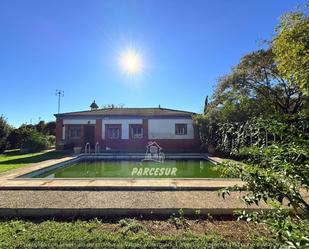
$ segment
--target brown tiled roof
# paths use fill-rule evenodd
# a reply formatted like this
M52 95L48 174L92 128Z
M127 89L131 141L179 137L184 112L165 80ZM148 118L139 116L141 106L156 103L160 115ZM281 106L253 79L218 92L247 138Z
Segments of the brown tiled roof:
M164 108L105 108L103 109L91 110L87 111L71 112L65 113L55 114L56 117L69 116L123 116L191 116L195 114L196 113L186 111L176 110Z

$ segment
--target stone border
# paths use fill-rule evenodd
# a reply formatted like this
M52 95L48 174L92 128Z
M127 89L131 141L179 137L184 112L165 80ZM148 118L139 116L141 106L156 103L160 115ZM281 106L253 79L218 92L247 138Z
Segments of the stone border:
M78 160L85 155L81 154L79 155L74 155L59 159L49 160L39 163L5 172L0 175L0 190L217 190L226 187L244 184L238 179L222 179L210 178L206 179L192 178L166 178L162 179L148 178L81 178L68 178L70 179L62 178L49 179L47 178L21 178L21 176L33 173L39 171L44 171L48 168L59 167L59 165L64 165ZM216 163L217 162L221 162L221 158L210 157L206 154L188 153L166 154L166 158L204 158ZM144 154L138 153L104 153L95 156L97 157L113 159L125 159L123 158L138 159L143 158Z
M120 208L122 209L112 208L101 209L93 208L80 208L76 209L68 208L0 208L0 218L31 218L29 219L42 218L46 219L51 218L65 219L80 218L84 218L88 219L100 217L116 218L141 217L145 218L150 217L170 218L171 215L178 214L180 209L178 208L158 208L140 209L136 208L130 209ZM198 217L211 215L214 216L230 216L234 215L235 211L241 211L245 210L247 214L248 213L259 211L269 211L273 209L269 208L244 208L240 209L228 208L212 208L204 208L196 209L188 208L182 209L184 213L185 217ZM199 211L199 215L196 214L197 210Z

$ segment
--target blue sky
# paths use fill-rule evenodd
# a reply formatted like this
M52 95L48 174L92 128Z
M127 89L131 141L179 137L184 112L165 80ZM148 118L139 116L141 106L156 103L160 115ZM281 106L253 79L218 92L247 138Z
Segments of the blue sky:
M124 103L126 107L157 107L160 103L161 107L180 109L197 112L202 112L205 95L212 95L217 78L229 72L230 68L238 62L241 56L249 52L260 48L259 41L271 38L280 15L293 9L305 1L279 0L227 0L223 1L193 0L135 0L98 0L36 0L0 0L0 82L1 88L0 111L14 127L24 123L36 123L39 119L54 120L53 114L57 112L57 98L54 93L56 89L64 90L65 95L62 99L61 112L87 110L94 98L99 105ZM122 72L119 66L119 56L127 47L132 47L139 52L144 62L143 72L129 77Z

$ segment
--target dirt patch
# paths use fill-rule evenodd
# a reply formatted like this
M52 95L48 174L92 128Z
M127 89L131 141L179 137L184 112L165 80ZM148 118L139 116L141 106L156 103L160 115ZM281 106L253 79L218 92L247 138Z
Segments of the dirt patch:
M184 220L184 226L175 226L174 222L168 221L141 221L141 223L151 235L160 235L164 236L177 235L181 235L190 232L194 234L201 235L217 235L222 237L228 240L247 241L259 236L264 235L269 235L268 231L261 225L250 223L243 221L220 221L198 220Z
M270 237L271 233L262 225L259 224L249 223L245 221L229 220L204 220L198 219L194 220L182 219L176 220L170 219L165 220L136 220L142 227L144 232L146 232L152 236L179 236L190 233L194 235L200 236L201 235L218 236L228 241L248 242L258 238L259 237ZM121 229L120 225L116 221L109 223L101 223L99 229L110 232L116 232Z

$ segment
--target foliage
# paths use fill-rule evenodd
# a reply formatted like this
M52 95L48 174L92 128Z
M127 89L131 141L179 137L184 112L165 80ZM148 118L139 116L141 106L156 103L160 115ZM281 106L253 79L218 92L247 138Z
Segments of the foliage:
M56 137L53 135L48 135L46 136L47 138L47 142L48 140L49 147L54 146L56 142Z
M190 225L186 220L184 216L184 212L183 209L181 209L177 212L179 213L177 214L174 213L169 219L169 222L175 226L177 228L175 229L185 228L185 229L189 228Z
M126 219L121 219L119 222L119 224L121 228L121 232L123 235L127 235L131 233L137 233L143 229L142 225L135 219L125 218Z
M262 223L267 225L271 230L276 240L286 244L288 248L306 248L309 244L309 221L297 215L290 215L288 210L284 209L279 205L273 202L275 209L271 211L262 211L250 213L240 212L238 219L244 219L249 222Z
M268 47L247 54L242 57L237 65L233 67L230 73L219 78L213 96L205 112L204 106L204 113L211 122L227 123L232 122L245 122L255 117L261 117L266 118L273 115L293 114L309 111L309 46L309 19L304 10L302 11L296 11L286 14L281 18L281 22L276 29L276 36L268 43Z
M305 14L305 10L303 11L299 10L299 11L290 12L282 16L280 24L276 27L276 35L272 42L272 49L276 56L275 58L280 72L286 79L289 79L291 85L297 86L301 88L306 94L309 94L309 17Z
M37 135L37 133L39 133L41 138L44 136L47 140L49 145L47 146L54 145L55 143L55 129L56 125L54 121L53 121L46 123L44 121L40 121L39 123L34 125L24 124L20 126L20 127L16 129L12 129L10 133L7 138L8 148L11 149L21 148L26 138L30 134L29 131L35 131Z
M24 147L22 148L29 147L26 149L30 149L30 151L35 151L45 149L55 144L55 135L56 123L53 121L46 123L43 121L39 121L38 124L33 125L31 124L22 124L19 128L15 129L9 124L2 114L0 117L0 153L4 152L7 149L14 149Z
M51 121L46 123L45 124L45 125L43 129L43 133L49 135L54 135L55 137L56 133L56 123L55 121Z
M55 135L56 123L55 121L50 121L52 122L45 123L45 121L39 121L37 124L32 126L34 128L39 132L40 132L47 135Z
M4 117L4 116L1 115L0 118L0 153L2 153L7 147L7 138L9 134L11 129L12 129L10 125L9 125Z
M48 135L55 135L56 123L55 121L51 121L46 123L45 122L43 119L36 124L23 124L18 128L22 128L25 127L34 129L39 132Z
M193 116L193 120L194 124L197 128L199 132L199 136L202 143L203 144L207 144L207 140L209 139L208 124L208 120L204 117L205 116L201 114L197 114Z
M259 221L268 225L279 235L279 239L285 241L289 246L306 243L309 245L308 229L303 229L303 219L309 216L309 205L306 198L309 188L309 124L307 116L297 115L298 116L285 117L280 120L266 120L260 119L255 122L255 125L263 127L267 129L269 133L278 137L278 139L268 146L257 146L241 147L233 151L233 154L244 159L244 162L228 161L223 164L222 170L226 175L239 177L245 184L241 188L236 186L220 192L223 196L231 190L245 190L249 191L242 196L243 201L248 205L257 204L263 201L269 204L276 204L274 207L275 212L265 215L265 213L256 213L254 214ZM291 208L297 216L293 217L286 214L284 209L286 205ZM304 221L308 226L308 221Z
M19 129L13 129L9 134L7 138L8 147L9 149L13 149L20 148L21 144L21 134Z
M51 141L53 141L53 138L51 138L41 133L36 130L31 128L23 127L20 132L21 136L21 148L26 150L30 152L38 151L42 150L47 149L51 146L52 146Z
M291 114L299 112L303 107L303 105L307 100L297 86L290 85L288 81L281 75L277 68L275 61L274 55L271 49L264 50L262 49L243 56L238 64L233 69L230 74L220 78L218 82L210 104L208 116L212 120L219 122L243 122L251 118L260 116L265 117L275 114Z
M208 96L206 96L204 104L204 115L208 114L207 113L209 103L208 100Z
M241 148L250 146L263 147L279 142L287 142L292 141L298 136L304 136L303 139L309 139L308 135L309 125L309 115L301 112L300 114L280 116L273 116L266 119L261 117L253 118L244 122L231 122L219 123L211 122L207 116L203 115L196 115L194 118L195 123L199 129L201 141L203 145L211 144L215 145L217 150L228 154Z

